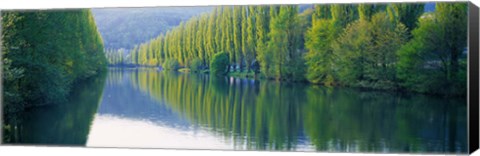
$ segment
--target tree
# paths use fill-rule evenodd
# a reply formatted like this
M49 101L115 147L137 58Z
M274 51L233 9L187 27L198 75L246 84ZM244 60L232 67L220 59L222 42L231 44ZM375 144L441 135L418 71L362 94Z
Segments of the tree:
M212 69L213 56L222 51L228 58L227 72L233 72L232 67L239 68L241 72L245 66L247 71L253 70L255 74L260 74L265 78L274 78L278 80L286 80L301 81L305 78L311 82L326 85L341 85L385 89L398 89L400 82L402 89L413 90L420 87L411 84L417 84L424 80L422 75L417 76L418 80L409 80L408 76L422 71L427 65L430 70L432 65L438 66L432 72L442 71L443 77L448 80L446 84L428 84L436 87L453 85L457 87L461 85L460 79L464 72L463 49L466 43L465 39L466 29L455 28L461 26L455 23L465 23L465 11L462 5L448 5L439 2L436 13L421 16L424 4L345 4L317 5L299 12L298 7L293 5L277 6L226 6L216 7L212 12L200 15L183 22L166 33L140 45L133 49L128 59L136 60L137 64L146 65L164 64L169 60L176 60L178 66L196 68L199 61L204 67ZM106 56L112 57L112 62L125 59L113 53ZM417 55L427 54L424 61L411 58ZM420 17L424 28L420 29L417 21ZM411 41L406 43L412 37L409 30L416 30ZM424 92L432 92L439 89L429 89ZM407 48L405 44L417 49ZM439 77L437 82L444 82Z
M359 19L361 20L365 20L369 21L372 16L376 13L381 11L385 11L387 5L385 4L358 4L358 11ZM419 17L412 17L414 21ZM398 5L396 4L390 4L393 5Z
M250 71L251 67L251 65L257 54L255 49L256 45L255 17L255 8L252 6L247 7L249 8L244 8L249 10L247 12L248 15L246 19L246 27L247 25L246 32L247 32L246 35L247 35L246 40L246 50L248 51L244 51L244 57L246 64L247 72Z
M269 34L268 51L273 54L272 57L272 61L273 73L271 73L275 78L280 80L285 73L285 65L287 64L288 46L288 35L286 31L287 29L286 24L288 16L288 9L284 6L278 7L278 13L272 9L271 12L270 30Z
M467 3L437 3L435 12L431 14L427 14L420 18L418 27L412 31L413 38L398 51L399 62L397 68L398 75L401 80L402 86L410 90L421 92L449 95L464 95L466 92L466 67L465 53L467 38Z
M239 62L237 62L235 53L233 45L233 27L231 27L232 23L232 7L230 6L225 6L224 5L221 19L221 26L222 30L221 43L222 41L221 51L223 51L229 54L229 62L233 64L235 64L233 63L239 64ZM231 71L230 65L229 65L227 70Z
M209 15L208 20L208 26L206 34L206 43L205 47L207 55L208 58L212 58L213 55L216 51L217 50L215 42L216 42L215 38L216 30L215 32L217 25L215 24L216 18L216 11L214 11ZM208 59L206 65L210 65Z
M189 67L187 67L191 70L189 71L196 72L200 72L202 68L202 61L198 58L193 59L189 64Z
M206 50L206 46L208 43L206 38L207 26L207 22L208 18L207 14L203 14L200 18L199 25L199 31L196 32L196 41L195 39L196 45L196 49L198 50L198 54L197 54L200 60L202 65L205 65L208 58L208 56Z
M167 59L163 64L163 69L168 70L172 70L174 71L178 69L180 65L179 64L177 60L175 59Z
M256 10L255 17L256 33L256 41L257 39L256 46L257 54L256 58L259 64L260 68L255 69L255 73L262 73L263 75L268 77L267 73L269 72L271 62L271 58L270 54L267 50L267 46L269 27L269 21L270 19L268 15L269 11L269 7L265 6L258 6Z
M245 10L243 6L234 6L233 19L233 28L234 48L234 52L236 60L238 66L242 69L243 55L243 51L246 49L242 48L245 46L245 39L243 39L247 36L244 34L246 27Z
M314 13L314 19L311 28L307 32L305 41L305 45L308 51L305 57L307 68L307 79L313 83L318 83L326 85L334 85L336 80L336 71L335 62L336 56L332 49L332 43L342 32L347 25L358 18L357 8L352 5L335 4L330 6L327 8L317 7ZM325 11L326 9L330 10L331 16L325 15ZM323 17L319 19L315 18Z
M213 57L210 66L210 70L211 74L218 75L223 75L227 73L228 71L227 66L231 65L230 64L229 60L228 53L222 52L218 53L216 53Z
M423 14L424 10L424 3L396 3L389 5L389 6L387 10L391 20L393 21L397 21L404 24L408 29L409 32L417 27L417 19Z
M397 61L396 52L399 48L405 44L408 38L408 30L406 26L401 23L392 22L388 20L388 15L383 12L379 12L373 16L371 21L372 29L372 36L373 38L371 50L372 56L368 58L373 62L372 67L370 71L372 76L370 78L373 80L388 82L392 83L396 81L395 65ZM373 65L374 64L378 66Z
M334 54L332 49L330 45L334 38L333 37L331 29L332 29L332 24L331 20L324 19L320 19L314 21L311 28L307 32L305 45L308 51L305 57L307 68L307 78L310 82L314 83L318 83L328 85L334 85L334 61L333 63Z
M97 29L90 10L84 9L80 10L56 11L8 11L2 12L2 51L5 77L2 78L6 85L4 89L5 105L7 111L22 111L25 107L30 107L49 104L59 104L65 102L74 83L78 82L93 76L106 69L107 60L104 53L103 41Z
M369 67L367 64L367 53L371 52L371 43L373 39L371 34L372 30L371 25L367 19L362 15L359 20L350 24L346 27L345 32L341 35L339 37L332 46L333 49L339 58L335 64L339 67L337 72L340 83L348 85L352 85L360 81L365 80L366 74L365 68Z
M327 4L323 5L316 5L315 4L313 13L312 18L312 22L315 22L315 20L320 19L330 19L331 17L331 13L330 8L331 10L331 5L326 5Z
M395 87L396 78L395 65L397 60L396 55L396 51L407 41L407 32L406 27L402 24L397 24L389 20L388 15L384 12L380 12L373 15L369 21L368 18L362 18L350 24L334 43L332 45L333 50L336 54L337 58L336 60L338 79L341 84L346 85L366 87L377 86L384 89L390 89Z

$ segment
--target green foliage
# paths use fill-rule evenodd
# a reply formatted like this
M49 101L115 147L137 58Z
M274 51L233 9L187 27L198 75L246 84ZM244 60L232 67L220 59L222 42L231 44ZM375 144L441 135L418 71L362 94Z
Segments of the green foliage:
M335 73L333 72L334 68L334 64L333 60L334 54L330 45L333 40L332 30L332 25L331 20L321 19L313 22L311 28L307 32L306 36L306 40L305 47L309 50L305 56L306 63L307 67L307 78L310 82L314 83L318 83L327 85L331 85L334 83L332 79L333 79Z
M243 53L247 50L243 47L246 45L246 27L247 29L246 20L246 9L242 6L234 6L233 17L233 27L234 25L233 31L234 51L235 56L236 60L235 61L240 67L242 66L243 58Z
M370 20L371 17L376 13L381 11L385 11L386 4L358 4L358 9L359 19L362 20ZM419 17L414 17L410 20L414 20L415 21ZM393 5L398 5L396 4L390 4Z
M229 60L228 53L222 52L221 52L214 55L210 64L210 70L211 74L218 75L223 75L227 73L227 65L228 67L230 63Z
M368 64L367 55L372 53L371 49L372 47L372 27L370 23L362 18L361 19L348 25L344 32L332 45L333 50L338 54L339 59L335 64L339 66L337 71L339 82L343 84L355 84L355 82L364 80L367 72L365 68L369 67Z
M233 27L231 26L233 21L232 20L233 15L232 9L233 11L232 7L228 6L223 6L223 10L220 24L222 33L221 34L221 38L220 43L221 41L220 51L223 51L229 54L229 60L233 65L233 63L240 64L236 58L235 52L233 44Z
M269 39L267 43L267 53L272 54L271 64L264 75L268 75L275 78L279 80L292 79L302 79L295 76L303 75L303 73L298 74L295 72L303 71L300 69L296 69L297 62L301 62L301 54L298 49L300 41L297 37L300 34L295 30L299 29L297 23L298 23L297 18L298 7L294 6L281 6L278 8L278 12L271 10L270 31L268 35Z
M127 63L128 59L124 57L125 50L123 49L116 50L110 49L106 49L105 51L105 55L107 59L109 65L123 65Z
M165 70L171 70L175 71L175 70L179 69L180 66L177 60L173 59L168 59L163 63L162 68Z
M466 60L466 56L465 52L467 37L467 3L437 3L436 10L433 14L429 14L420 19L418 28L412 31L413 38L397 52L399 58L398 62L397 71L398 76L401 81L402 86L408 89L420 92L448 95L466 95L466 68L465 64Z
M21 87L20 89L18 85L17 79L21 79L24 75L23 74L25 69L21 68L12 68L11 65L11 60L4 58L3 63L3 73L2 77L4 82L13 82L11 83L3 83L3 99L2 103L4 104L3 110L5 114L9 114L20 111L24 107L22 102L23 100L21 93Z
M352 23L346 28L344 33L333 43L332 47L338 57L336 64L337 66L338 79L341 84L365 87L379 86L373 88L391 89L395 87L394 85L396 80L395 65L397 59L396 56L396 51L407 41L407 30L403 24L396 24L388 19L388 15L384 12L379 12L372 16L370 21L362 19Z
M421 3L395 3L397 4L392 4L388 7L387 11L392 21L396 21L402 23L407 27L408 31L410 31L416 28L418 20L417 20L423 13L425 4Z
M179 25L181 21L185 21L195 16L205 12L211 11L213 7L190 7L186 9L183 7L164 7L160 9L156 8L150 8L146 7L144 8L104 8L92 9L92 12L95 18L99 31L102 32L102 36L105 42L105 48L117 50L120 49L133 49L135 45L147 42L151 39L161 34L165 33L169 30Z
M107 58L110 60L121 60L121 61L117 63L113 62L109 64L114 65L119 64L123 65L124 64L130 64L146 66L156 66L161 65L161 62L165 59L166 55L161 49L163 49L164 37L160 36L151 40L147 43L144 43L136 46L128 53L131 53L125 56L123 49L117 50L117 54L109 55L109 51L107 49Z
M347 26L349 23L357 19L358 19L358 9L352 4L335 4L333 5L332 5L330 10L331 12L331 16L332 24L334 25L333 30L334 30L338 31L334 33L337 33Z
M371 55L368 59L372 60L371 66L372 68L368 70L369 74L368 75L371 80L380 81L396 81L395 65L397 60L396 53L397 50L407 42L408 36L407 30L406 26L401 23L396 23L388 20L387 14L382 12L375 14L372 18L371 22L372 28L372 36L374 40L371 49Z
M331 10L331 5L316 5L315 4L313 13L312 18L312 22L315 22L315 20L320 19L330 19L331 17L331 13L330 8Z
M65 102L69 94L74 83L92 76L105 69L107 61L103 52L104 48L102 39L97 29L90 10L69 10L67 11L8 11L2 12L2 39L3 69L5 73L4 82L5 86L4 90L5 104L5 108L9 112L21 111L26 107L50 104L56 104Z
M269 9L267 6L258 6L255 11L255 18L256 24L255 22L256 33L255 31L257 41L256 43L256 47L255 47L257 51L256 59L258 62L260 67L256 69L254 69L256 73L260 73L259 72L263 74L263 76L268 76L267 73L269 73L269 67L271 63L271 58L270 54L267 50L267 46L266 43L268 40L269 25L269 21L270 19L268 15Z
M200 72L202 69L202 61L200 59L196 58L194 59L188 64L188 68L193 72Z
M285 67L287 63L288 47L288 35L286 30L287 28L287 18L288 14L286 8L281 5L279 13L275 12L271 12L271 17L273 17L270 22L269 42L267 47L268 51L272 54L272 62L271 66L273 72L272 72L267 75L273 75L274 78L281 79L285 74Z
M249 71L250 70L254 59L255 59L256 53L257 53L255 48L256 44L256 40L255 19L255 7L251 6L247 8L249 13L248 16L244 17L244 22L243 27L244 25L245 29L243 32L242 30L242 36L246 36L242 39L245 41L243 46L244 48L243 53L246 64L247 71Z
M313 20L311 28L307 32L305 42L305 47L309 50L305 56L307 68L307 74L306 76L309 81L313 83L323 84L328 86L336 84L337 75L336 71L337 69L336 64L337 54L332 50L332 45L335 40L342 32L347 25L358 18L357 8L352 5L335 4L328 7L330 11L330 15L322 15L320 19ZM321 11L325 14L326 7L325 9L316 9L316 11ZM314 13L315 15L320 13Z
M401 4L379 5L361 4L357 6L359 19L356 20L357 13L348 5L316 6L312 18L312 26L307 32L305 38L305 46L308 50L305 56L307 71L306 77L310 82L328 85L337 84L342 85L383 89L399 89L399 82L404 90L447 95L465 95L464 74L465 66L463 66L464 58L463 52L466 45L466 5L462 3L451 4L447 3L437 3L437 10L432 14L426 14L420 19L425 4ZM420 27L412 31L414 37L411 41L410 30L417 27L417 22ZM331 16L326 14L326 10L330 10ZM449 88L446 92L443 88Z
M131 60L123 63L147 66L156 66L172 60L178 61L178 66L188 67L193 71L197 71L196 67L205 67L205 71L211 68L214 55L220 51L225 53L228 58L228 64L224 66L231 75L240 75L253 69L253 73L258 74L263 78L292 81L302 81L306 79L312 83L327 85L339 85L383 89L401 89L424 92L431 92L436 89L425 91L413 88L421 88L418 83L425 80L408 80L411 74L420 71L409 71L418 67L410 66L421 66L414 57L423 51L436 51L438 55L430 54L423 59L433 59L448 60L440 63L445 66L430 72L442 72L448 81L445 85L427 84L437 86L462 86L463 81L456 77L462 77L463 67L461 62L462 54L465 43L466 26L454 23L465 23L464 9L463 2L451 6L444 3L438 3L436 12L422 16L425 4L419 3L399 3L397 4L345 4L317 5L313 8L299 10L296 5L272 6L225 6L217 7L211 12L196 16L165 33L149 41L138 45L125 57L115 57L111 60ZM411 32L415 28L417 36L433 36L428 39L412 39ZM427 20L434 16L433 25L428 25L421 20ZM425 29L417 30L419 23L423 23ZM417 48L405 47L407 45ZM418 75L415 79L423 77Z

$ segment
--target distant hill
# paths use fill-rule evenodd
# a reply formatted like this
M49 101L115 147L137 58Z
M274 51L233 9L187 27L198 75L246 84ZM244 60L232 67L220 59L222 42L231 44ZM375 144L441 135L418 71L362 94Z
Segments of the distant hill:
M133 48L134 45L145 42L155 37L180 24L181 21L185 21L193 16L201 14L201 13L211 11L214 7L156 7L154 8L106 8L92 9L93 14L98 28L101 34L105 44L105 48L116 49L124 48L129 49Z

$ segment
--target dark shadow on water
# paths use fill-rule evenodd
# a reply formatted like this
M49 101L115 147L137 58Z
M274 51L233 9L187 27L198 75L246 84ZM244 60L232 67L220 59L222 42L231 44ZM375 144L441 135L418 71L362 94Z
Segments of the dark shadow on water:
M101 74L95 77L85 80L75 85L67 103L55 105L44 106L30 109L13 117L10 117L10 120L5 123L8 128L4 134L4 144L24 144L47 145L60 145L81 146L85 145L90 128L91 123L99 105L103 90L106 78L106 74Z

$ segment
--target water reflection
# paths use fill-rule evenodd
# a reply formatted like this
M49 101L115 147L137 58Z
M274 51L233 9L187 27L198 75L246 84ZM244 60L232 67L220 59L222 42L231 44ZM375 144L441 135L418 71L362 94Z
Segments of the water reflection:
M403 95L392 93L365 91L343 88L327 88L303 84L281 83L270 81L260 81L203 75L175 73L169 73L146 69L132 70L112 69L109 73L102 102L93 123L87 146L147 147L209 149L289 150L301 150L351 152L402 152L465 153L467 149L466 142L466 99L445 99L420 95ZM186 142L200 142L203 144L187 144Z
M90 125L97 110L102 95L103 87L105 83L106 73L97 77L86 80L76 85L72 91L72 95L69 99L69 102L64 104L40 107L31 109L23 113L7 117L4 124L8 127L5 131L4 143L11 144L60 145L81 146L85 145L90 128Z

